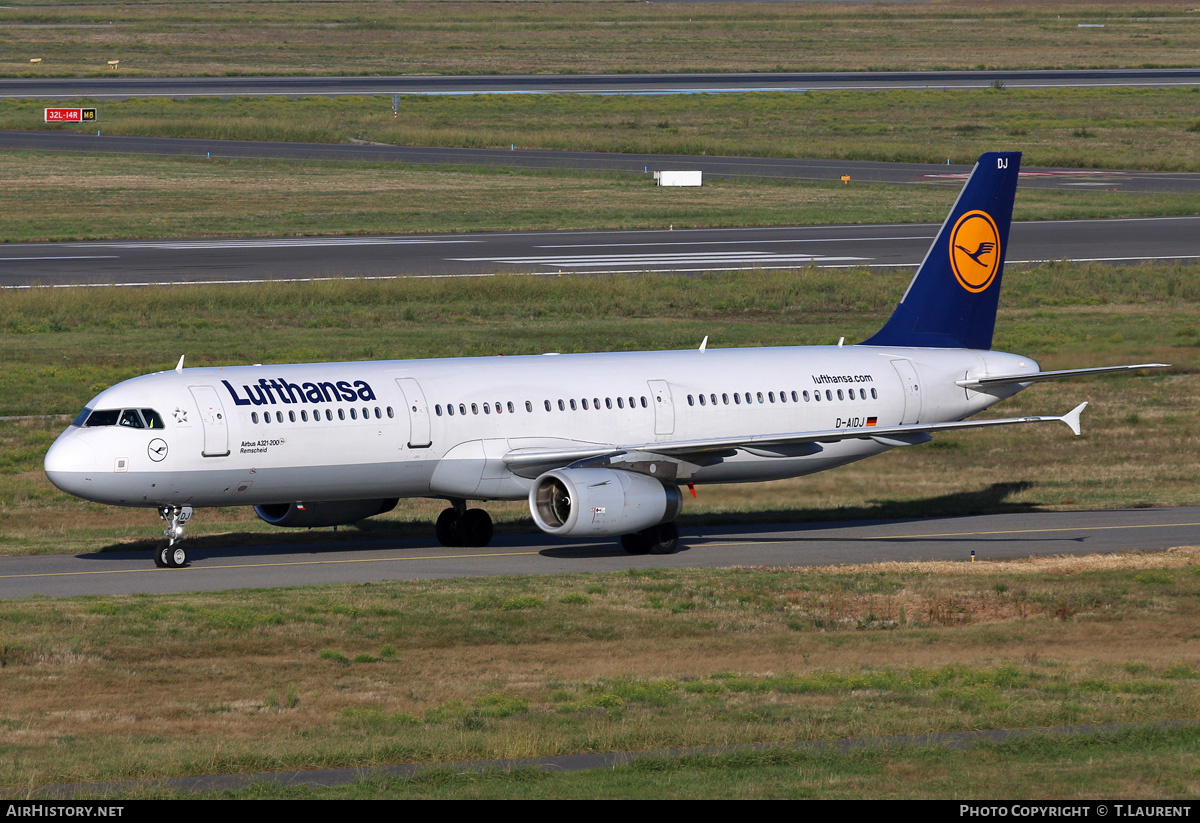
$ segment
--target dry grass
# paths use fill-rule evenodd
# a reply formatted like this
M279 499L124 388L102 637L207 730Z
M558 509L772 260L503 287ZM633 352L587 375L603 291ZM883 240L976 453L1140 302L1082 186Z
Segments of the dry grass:
M0 785L39 785L67 781L445 760L1083 722L1111 722L1195 717L1200 708L1200 661L1193 647L1200 550L1187 548L1159 554L959 564L929 563L847 567L674 572L413 582L194 595L12 601L0 616L0 654L7 675L0 679Z
M830 70L1192 65L1200 42L1200 21L1177 1L1065 0L1032 4L1021 2L954 2L930 4L748 3L671 5L609 2L559 4L468 2L393 3L380 0L335 3L199 3L28 5L0 10L5 37L0 73L40 75L107 73L107 60L121 59L121 74L152 75L343 73L383 74ZM1103 23L1105 28L1078 28L1079 23Z

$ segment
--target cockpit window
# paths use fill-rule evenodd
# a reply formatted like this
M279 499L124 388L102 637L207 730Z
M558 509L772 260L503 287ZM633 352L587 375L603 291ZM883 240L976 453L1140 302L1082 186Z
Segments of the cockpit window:
M76 419L73 424L88 427L117 426L140 429L146 428L157 429L165 428L163 420L159 414L152 409L97 410L85 409Z
M137 410L122 410L118 423L121 426L131 428L144 428L145 426L140 414Z
M121 412L120 410L96 410L89 416L85 425L88 427L109 426L116 425Z

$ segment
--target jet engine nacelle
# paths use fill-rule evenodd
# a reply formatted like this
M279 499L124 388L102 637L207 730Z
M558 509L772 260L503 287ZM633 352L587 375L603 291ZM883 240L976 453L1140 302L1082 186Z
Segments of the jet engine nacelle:
M677 486L667 484L647 475L602 468L555 469L542 475L535 482L529 493L530 510L537 526L548 534L580 537L625 535L674 520L682 509L682 496Z
M398 504L398 498L382 499L274 504L255 506L254 510L259 518L272 525L283 527L320 527L350 524L372 516L391 511Z

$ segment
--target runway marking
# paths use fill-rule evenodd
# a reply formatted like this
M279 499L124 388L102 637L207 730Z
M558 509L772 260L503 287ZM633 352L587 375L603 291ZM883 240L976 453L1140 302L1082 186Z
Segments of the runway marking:
M711 252L644 254L620 254L502 257L452 258L459 262L484 262L578 268L617 266L672 267L682 264L696 265L710 263L723 264L742 263L757 267L765 265L776 266L791 263L846 262L864 261L870 258L847 256L838 257L807 254L781 254L773 252L746 251L742 252Z
M376 557L370 558L238 563L199 566L189 565L182 570L141 567L133 569L51 572L0 575L0 579L51 578L95 575L175 573L181 571L209 571L233 569L378 563L404 561L480 559L539 555L548 548L557 551L567 550L592 544L564 544L529 550L467 554L456 554ZM1200 527L1200 522L1179 523L1060 527L944 533L857 536L849 540L873 541L978 536L1073 532L1092 532L1138 529ZM752 545L764 545L806 539L800 536L765 540L731 540L724 538L704 542L697 547L730 547ZM828 531L822 526L811 531Z
M710 241L691 241L648 243L613 243L538 245L534 248L551 249L594 248L631 248L645 246L694 246L712 245L716 246L806 243L886 241L895 240L932 240L936 235L917 235L911 236L876 237L841 237L798 239L731 241L714 240Z
M874 541L904 539L980 536L1015 534L1028 534L1083 531L1089 532L1134 529L1199 527L1200 522L1194 523L1143 524L1101 526L1056 527L1048 528L946 533L881 535L855 537L851 540ZM789 537L772 540L738 541L727 543L705 543L704 546L736 546L773 543L801 539L797 537ZM821 532L824 529L814 529Z
M185 570L201 571L252 568L329 565L390 562L397 561L473 559L497 557L537 555L540 551L503 552L475 554L399 557L395 556L372 558L275 562L241 563L197 566L189 565L183 569L169 569L144 567L133 569L121 569L82 571L52 572L0 575L0 579L14 579L126 574L152 574L178 572Z
M118 259L118 255L79 255L77 256L41 256L19 257L6 257L0 258L0 262L37 261L87 260L110 259Z
M228 240L155 241L94 243L76 244L80 246L100 248L184 250L207 249L302 248L330 246L406 245L419 244L458 244L477 243L481 241L466 239L424 239L383 237L385 238L319 238Z

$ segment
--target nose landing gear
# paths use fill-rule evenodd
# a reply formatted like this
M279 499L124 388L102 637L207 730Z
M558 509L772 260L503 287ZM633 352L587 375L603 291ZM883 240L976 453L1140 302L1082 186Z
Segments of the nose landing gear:
M162 568L179 568L186 565L187 559L186 550L177 544L184 538L184 526L191 519L193 509L189 506L163 506L158 509L160 518L169 524L163 533L166 539L158 545L154 553L155 566Z

